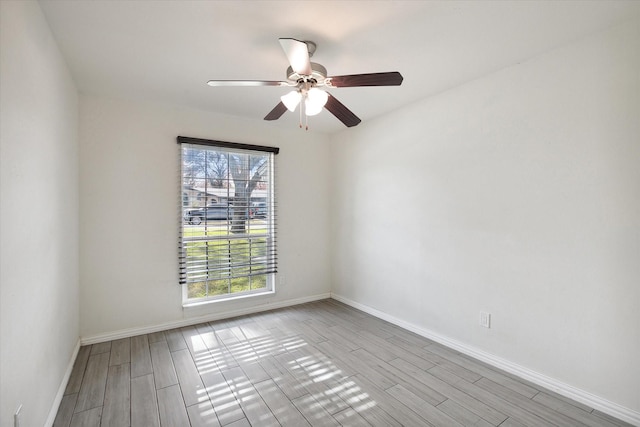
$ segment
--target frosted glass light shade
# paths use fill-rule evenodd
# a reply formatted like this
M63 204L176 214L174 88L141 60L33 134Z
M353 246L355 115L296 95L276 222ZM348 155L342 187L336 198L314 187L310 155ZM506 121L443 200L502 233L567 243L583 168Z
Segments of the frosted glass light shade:
M296 107L297 107L301 100L302 94L298 91L292 91L287 94L281 97L281 99L282 103L286 106L288 110L292 112L295 111Z
M326 103L328 99L328 94L324 91L317 88L311 88L307 93L305 101L305 113L307 116L311 116L319 114Z

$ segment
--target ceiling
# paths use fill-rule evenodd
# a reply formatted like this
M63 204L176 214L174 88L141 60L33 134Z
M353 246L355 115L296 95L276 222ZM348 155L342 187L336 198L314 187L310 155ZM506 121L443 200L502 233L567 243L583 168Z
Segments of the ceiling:
M279 97L291 89L280 87L207 87L206 81L213 79L284 80L287 60L278 42L279 36L317 42L317 50L312 60L326 66L329 75L338 75L399 70L405 78L401 87L367 87L334 89L329 91L365 122L402 106L433 95L603 29L640 14L640 1L230 1L40 0L41 6L81 93L164 103L260 120L279 102ZM335 117L326 111L309 119L311 131L331 133L346 129ZM272 126L298 127L299 114L288 112Z

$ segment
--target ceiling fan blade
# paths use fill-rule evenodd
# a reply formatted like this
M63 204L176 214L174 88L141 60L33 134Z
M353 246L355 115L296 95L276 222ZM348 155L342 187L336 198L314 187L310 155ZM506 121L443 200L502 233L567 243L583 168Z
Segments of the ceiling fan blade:
M309 55L308 47L306 43L292 38L280 38L279 41L285 53L294 72L300 75L312 75L312 70Z
M383 72L379 73L374 73L350 75L339 76L335 76L328 78L329 82L327 86L338 87L377 86L392 86L401 85L404 77L398 72Z
M324 107L344 124L348 127L352 127L357 125L362 121L355 114L334 97L330 93L327 101Z
M269 112L264 118L264 120L276 120L280 118L287 110L287 107L281 102L279 102L274 109Z
M232 87L242 86L246 87L261 86L291 86L291 84L287 82L281 81L269 81L235 80L211 80L206 83L210 86L217 87Z

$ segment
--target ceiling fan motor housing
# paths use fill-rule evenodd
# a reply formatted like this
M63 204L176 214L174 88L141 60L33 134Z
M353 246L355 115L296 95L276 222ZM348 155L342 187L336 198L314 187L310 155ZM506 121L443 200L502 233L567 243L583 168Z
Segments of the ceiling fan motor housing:
M313 81L313 83L323 83L327 76L327 71L325 67L318 63L310 62L312 71L311 75L301 75L297 73L293 70L291 66L288 67L286 72L287 76L287 79L299 83L304 82Z

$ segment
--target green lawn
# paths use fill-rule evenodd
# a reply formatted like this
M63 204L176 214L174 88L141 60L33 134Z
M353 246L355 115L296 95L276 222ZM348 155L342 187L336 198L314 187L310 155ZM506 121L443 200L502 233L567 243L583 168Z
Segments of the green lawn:
M250 275L256 273L255 268L262 265L261 261L267 262L267 239L265 235L266 230L262 223L260 228L249 225L249 233L239 235L227 234L225 221L221 225L211 226L193 226L185 227L184 233L187 255L190 262L187 274L187 279L196 280L188 285L188 298L200 298L248 291L257 289L266 288L266 274ZM191 240L191 238L209 237L205 240Z
M262 289L266 288L267 275L260 275L249 277L237 278L229 280L214 280L206 282L198 282L189 284L188 289L188 298L199 298L243 292L251 290Z

